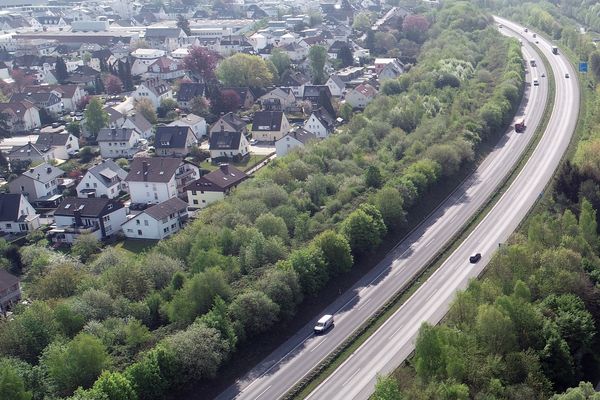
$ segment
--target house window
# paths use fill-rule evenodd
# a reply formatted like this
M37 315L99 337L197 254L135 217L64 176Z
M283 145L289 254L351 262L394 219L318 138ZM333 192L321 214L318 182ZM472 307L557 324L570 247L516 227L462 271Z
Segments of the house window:
M140 230L137 231L139 236L143 235L142 234L142 231Z
M144 224L145 226L149 226L148 220L144 220Z
M164 234L165 233L169 232L169 228L167 227L163 229Z
M140 220L136 220L136 225L140 225Z
M195 195L193 196L197 195L197 191L196 190L192 190L192 195Z
M176 225L175 223L171 225L171 229L175 229Z
M7 223L6 226L6 228L10 228L13 226L9 223Z
M134 231L131 229L127 229L127 232L131 232L130 233Z
M199 204L198 200L194 199L193 201L193 205L194 203L195 205Z

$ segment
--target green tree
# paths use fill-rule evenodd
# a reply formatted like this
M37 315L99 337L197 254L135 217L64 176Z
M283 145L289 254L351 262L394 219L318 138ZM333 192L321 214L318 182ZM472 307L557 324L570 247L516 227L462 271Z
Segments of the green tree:
M81 131L81 127L79 122L76 121L72 121L67 124L66 129L69 133L78 138L80 137Z
M76 237L74 241L72 246L71 251L73 255L80 258L83 263L87 262L91 256L97 253L101 248L101 244L99 240L92 234L81 234Z
M397 380L390 376L385 377L379 376L377 378L377 382L375 387L375 391L371 397L371 399L376 400L402 400L403 398Z
M291 65L291 61L288 55L280 49L274 48L271 53L270 60L273 64L277 71L280 77Z
M108 125L109 120L109 116L107 112L102 108L102 104L99 98L93 97L88 104L84 114L85 126L89 132L92 137L95 138L100 130Z
M229 314L241 333L247 338L266 331L277 321L277 316L279 312L279 306L272 301L266 294L255 290L249 290L236 297L229 306Z
M301 285L305 294L314 295L327 283L329 277L329 272L326 267L322 251L313 245L298 249L292 252L288 259L279 265L282 268L287 268L292 269L298 274Z
M476 332L480 341L486 348L489 353L502 355L516 349L516 337L514 325L510 318L503 313L496 307L489 305L481 305L478 310L476 322Z
M135 107L137 113L139 113L147 120L152 124L156 124L158 120L155 108L151 101L145 98L141 98L143 99L138 100Z
M579 220L579 228L582 235L585 240L594 248L596 248L598 244L596 213L591 204L587 199L583 199L581 205L581 210Z
M327 51L325 47L319 45L315 45L310 48L308 56L310 63L312 72L313 82L315 84L322 84L324 81L324 69L327 59Z
M348 44L343 44L340 48L336 54L337 58L340 62L341 67L345 67L352 66L354 63L354 59L353 55L352 50Z
M54 267L48 271L48 273L38 280L34 286L32 286L32 293L37 297L41 299L64 298L74 295L79 284L84 277L82 271L75 265L71 263L64 263Z
M25 385L23 379L7 364L2 364L0 367L0 398L9 400L28 400L32 399L32 393L25 390Z
M365 173L365 184L370 187L374 188L378 188L381 186L383 179L380 170L376 166L370 165L367 169Z
M106 400L137 400L138 398L133 386L127 377L119 372L114 372L104 371L95 383L92 390L102 395L106 396Z
M280 237L282 240L286 241L289 239L287 227L283 218L277 217L270 213L265 213L260 216L256 219L255 224L258 229L265 237L276 236Z
M176 26L182 30L187 36L191 36L192 34L190 27L189 21L182 15L178 13L177 18Z
M210 311L201 317L200 321L208 327L213 328L219 331L222 337L228 341L231 350L235 349L238 340L233 323L228 313L228 307L224 300L217 296L214 300L214 304Z
M361 11L355 15L352 27L356 30L363 32L366 32L367 30L371 30L374 21L373 14L367 11Z
M350 271L353 265L353 260L350 245L345 237L331 230L327 230L316 237L313 244L318 247L322 252L325 265L330 275L335 276Z
M210 268L205 271L197 274L185 283L182 289L175 294L172 300L167 307L167 313L171 321L186 324L193 322L196 317L208 311L212 306L213 300L217 295L226 299L230 296L230 288L227 282L223 271L216 268Z
M41 363L47 372L50 379L58 394L64 396L72 394L77 387L90 388L100 374L110 364L110 359L106 349L99 339L85 333L80 333L71 341L65 344L57 342L50 345L44 352Z
M302 290L299 280L298 274L292 269L286 269L276 268L271 270L260 279L256 284L256 288L265 294L279 306L279 314L281 319L287 319L291 318L295 315L296 309L303 299Z
M59 83L65 83L69 76L66 64L63 58L62 57L58 57L55 65L56 77Z
M596 81L600 81L600 52L596 51L594 51L594 52L590 54L590 65L592 73L596 80Z
M269 69L266 62L259 56L250 55L241 53L237 53L222 61L218 66L216 72L218 78L222 81L225 86L263 88L273 83L273 74Z
M594 387L591 383L587 382L580 382L578 387L572 388L567 389L564 393L560 394L556 394L549 399L551 400L600 400L600 394L595 391Z
M376 193L374 199L375 205L381 214L385 225L391 229L399 229L406 221L406 213L403 206L404 201L401 194L396 188L389 186L385 186Z
M341 223L341 232L347 239L354 254L365 254L374 250L381 243L382 239L386 232L386 228L380 213L374 207L367 205L362 205L360 208L350 213L346 219Z
M437 328L425 323L423 323L419 331L415 345L415 353L414 357L415 369L419 378L426 382L436 377L442 377L445 369L445 357L442 343L437 332Z

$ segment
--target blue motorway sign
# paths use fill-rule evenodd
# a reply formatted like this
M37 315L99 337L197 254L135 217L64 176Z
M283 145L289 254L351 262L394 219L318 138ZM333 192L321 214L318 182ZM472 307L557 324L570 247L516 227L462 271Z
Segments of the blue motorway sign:
M579 72L586 73L588 72L588 63L586 62L580 62L579 65Z

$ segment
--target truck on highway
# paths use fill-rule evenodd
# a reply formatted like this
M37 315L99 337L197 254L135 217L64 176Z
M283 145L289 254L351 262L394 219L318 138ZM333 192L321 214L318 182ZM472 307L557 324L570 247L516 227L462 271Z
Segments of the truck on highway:
M530 66L532 67L536 67L536 63L535 59L530 59Z
M525 127L525 122L524 118L521 118L517 120L515 124L515 132L519 133L524 132L526 125Z
M552 46L552 53L554 54L558 54L558 50L557 46Z

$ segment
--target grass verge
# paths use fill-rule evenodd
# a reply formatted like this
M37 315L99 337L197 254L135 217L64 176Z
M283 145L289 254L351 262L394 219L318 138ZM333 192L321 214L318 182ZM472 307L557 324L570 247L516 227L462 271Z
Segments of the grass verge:
M360 327L330 355L326 358L314 369L312 373L290 390L284 399L304 399L321 383L329 376L380 327L387 319L393 315L433 272L439 268L446 259L462 242L494 206L521 171L539 142L548 124L554 102L555 94L554 75L543 53L541 56L548 72L548 97L540 124L530 142L517 163L507 175L495 193L465 225L457 235L449 241L447 246L436 255L430 264L402 288L398 292L388 303Z

